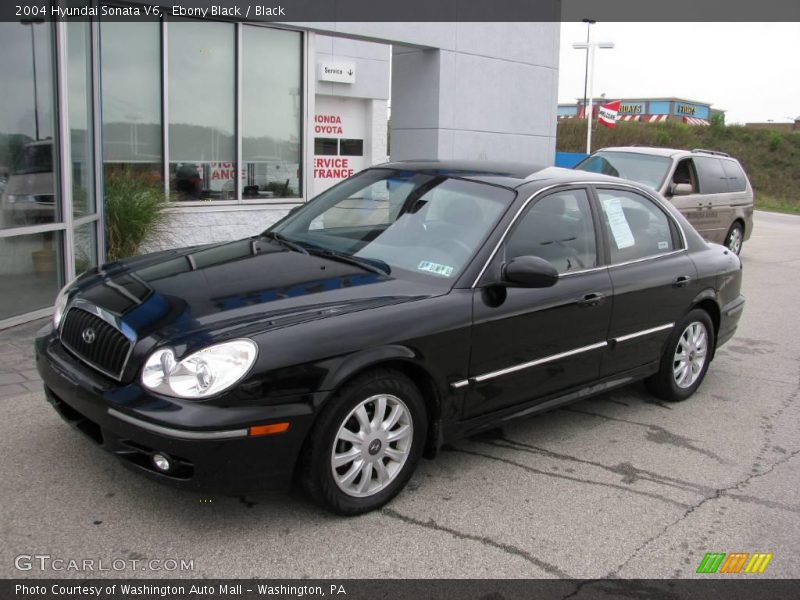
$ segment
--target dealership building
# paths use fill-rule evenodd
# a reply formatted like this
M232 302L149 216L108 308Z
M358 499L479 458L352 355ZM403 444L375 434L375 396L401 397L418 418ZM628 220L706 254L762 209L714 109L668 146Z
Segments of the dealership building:
M0 23L0 198L0 328L48 314L57 289L76 275L106 259L105 206L133 207L131 199L166 193L170 203L162 233L148 245L152 249L230 240L258 233L299 204L352 173L386 160L389 134L392 159L422 158L531 161L542 165L553 163L556 131L559 23L275 23L166 18L152 21L43 21L34 19ZM387 132L387 103L391 100L391 132Z
M712 107L710 103L697 101L674 97L665 97L645 98L607 98L595 99L593 103L593 114L597 115L598 106L614 101L620 101L618 121L636 121L652 123L671 121L684 123L690 125L709 125L713 116L720 115L724 120L724 111ZM585 105L582 98L575 103L558 104L557 115L558 120L577 118L585 118Z

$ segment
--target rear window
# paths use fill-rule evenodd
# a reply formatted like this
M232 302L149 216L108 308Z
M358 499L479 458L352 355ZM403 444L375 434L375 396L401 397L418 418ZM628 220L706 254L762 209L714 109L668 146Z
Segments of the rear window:
M728 181L729 191L734 192L746 191L746 177L740 165L735 161L726 159L721 161L725 173Z
M656 190L660 188L671 167L671 159L667 157L627 152L599 151L585 159L575 167L576 169L628 179L642 184Z

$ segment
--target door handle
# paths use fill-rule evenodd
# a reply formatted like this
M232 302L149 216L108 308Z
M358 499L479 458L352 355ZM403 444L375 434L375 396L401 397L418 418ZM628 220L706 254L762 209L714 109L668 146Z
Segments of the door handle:
M593 293L595 292L584 295L580 300L576 301L578 305L584 307L591 307L599 305L605 301L605 295L601 293Z
M680 276L678 277L677 277L673 284L673 287L684 287L688 286L691 281L691 277L687 276Z

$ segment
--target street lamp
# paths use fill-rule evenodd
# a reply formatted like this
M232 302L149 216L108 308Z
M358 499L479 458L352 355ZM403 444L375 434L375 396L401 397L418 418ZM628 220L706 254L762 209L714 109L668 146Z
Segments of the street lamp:
M585 113L587 104L588 76L589 68L589 52L587 47L585 62L585 67L584 90L583 99L584 117ZM586 43L588 44L590 41L591 25L595 24L596 20L586 18L581 21L587 24L587 30Z
M573 49L586 49L588 58L588 67L587 71L588 83L588 97L585 106L587 121L587 154L591 153L591 139L593 108L593 85L595 54L596 49L612 49L616 46L611 42L589 42L585 43L572 43Z
M32 59L33 66L32 69L33 81L34 103L35 139L37 142L39 138L38 99L37 75L36 68L36 52L35 45L34 26L45 22L43 18L33 18L29 19L24 19L20 20L20 24L30 26L31 37Z

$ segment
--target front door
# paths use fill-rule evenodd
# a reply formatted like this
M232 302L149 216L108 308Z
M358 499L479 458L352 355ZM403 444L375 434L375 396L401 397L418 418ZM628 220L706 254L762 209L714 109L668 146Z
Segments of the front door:
M610 277L606 268L602 266L592 210L586 188L569 188L553 192L535 202L516 222L476 290L473 299L474 319L470 368L471 385L468 389L464 412L464 418L474 417L519 404L597 379L606 339L612 306ZM537 289L496 286L502 264L516 257L529 255L545 258L559 270L560 278L553 287Z

